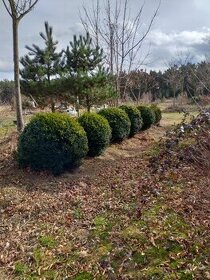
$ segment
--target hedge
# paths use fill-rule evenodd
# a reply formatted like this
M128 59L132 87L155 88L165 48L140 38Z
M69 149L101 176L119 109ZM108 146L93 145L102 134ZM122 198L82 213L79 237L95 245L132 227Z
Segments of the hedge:
M58 175L64 171L79 165L83 157L85 157L88 151L88 140L85 132L78 122L66 114L54 113L46 113L42 114L37 114L25 128L19 139L17 153L17 157L20 167L30 167L31 169L36 171L47 170L51 171L54 175Z

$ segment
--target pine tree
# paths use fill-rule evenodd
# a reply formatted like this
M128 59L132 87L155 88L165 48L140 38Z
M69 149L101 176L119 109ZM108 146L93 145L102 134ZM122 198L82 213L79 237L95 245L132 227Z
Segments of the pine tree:
M32 47L26 46L27 50L29 51L28 55L23 56L20 61L23 67L23 68L20 72L22 79L22 84L25 90L34 92L35 88L40 91L41 90L43 94L47 94L50 99L51 106L51 110L55 112L55 103L54 99L57 93L54 90L55 81L58 76L61 76L62 68L62 59L63 51L57 52L57 48L58 42L53 39L53 29L49 26L48 22L45 22L45 33L41 32L40 33L41 38L44 40L45 47L41 48L33 43Z
M68 45L66 52L66 68L70 74L69 78L71 89L75 95L79 97L80 103L84 105L89 112L92 105L101 103L105 100L112 98L114 92L110 83L110 75L108 74L108 70L103 65L104 58L103 51L99 46L94 47L89 33L87 33L86 36L79 36L79 38L75 35L72 42L70 42L70 48Z

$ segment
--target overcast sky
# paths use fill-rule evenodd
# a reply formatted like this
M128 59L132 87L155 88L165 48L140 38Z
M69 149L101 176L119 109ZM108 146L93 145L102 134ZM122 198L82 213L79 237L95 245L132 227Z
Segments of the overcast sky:
M210 56L210 0L162 0L161 6L151 31L144 46L147 49L150 45L150 55L147 62L147 69L162 70L166 65L167 61L171 61L177 53L186 52L193 54L194 61L202 61L206 56ZM19 31L20 51L21 56L27 53L24 45L41 44L41 40L39 34L44 28L44 22L48 21L53 28L55 37L59 40L59 48L65 48L72 38L73 34L79 34L82 30L79 18L79 10L83 4L87 6L91 4L91 0L39 0L33 11L28 14L21 22ZM12 35L11 20L4 7L1 0L0 1L0 79L9 78L13 78L12 48ZM157 6L158 0L145 0L146 5L143 12L142 23L144 27L147 24ZM142 0L130 0L129 4L132 11L136 11L142 4Z

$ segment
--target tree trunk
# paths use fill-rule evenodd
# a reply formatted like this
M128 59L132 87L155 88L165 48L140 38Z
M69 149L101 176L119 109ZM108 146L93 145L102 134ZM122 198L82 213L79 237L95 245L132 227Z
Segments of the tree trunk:
M175 107L176 103L176 91L174 87L173 89L173 107Z
M50 97L51 112L54 113L55 111L55 101L53 96ZM50 74L50 72L49 68L50 70L50 65L48 65L47 76L47 78L49 89L51 84Z
M86 95L86 102L87 112L90 112L91 107L89 97L90 96Z
M13 18L13 52L14 58L13 56L14 62L14 73L15 91L15 99L16 105L15 103L16 108L16 112L17 128L18 132L20 132L22 131L24 127L24 123L22 109L22 104L20 88L19 68L19 57L18 38L18 28L19 22L18 20Z
M53 112L54 114L55 110L55 102L53 97L51 97L51 112Z

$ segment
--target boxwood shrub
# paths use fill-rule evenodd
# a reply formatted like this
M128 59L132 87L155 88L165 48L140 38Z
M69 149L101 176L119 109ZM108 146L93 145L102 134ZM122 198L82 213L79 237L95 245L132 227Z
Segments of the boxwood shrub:
M88 142L86 134L83 128L79 124L78 122L66 114L54 113L46 113L42 114L37 114L25 128L19 139L17 153L17 157L20 167L30 167L31 169L36 171L47 170L51 171L54 175L58 175L67 169L69 169L79 165L83 157L85 157L88 151Z
M141 130L143 123L143 122L140 111L136 108L137 107L127 105L123 105L119 107L126 112L131 122L130 136L132 137L133 136Z
M128 116L125 112L125 111L119 108L106 108L108 109L103 109L98 113L107 119L111 128L112 132L112 136L111 141L114 142L121 141L129 136L130 133L131 123Z
M84 129L87 135L88 141L89 152L87 153L91 156L97 156L101 154L109 144L110 143L111 135L111 129L107 120L102 116L96 113L84 113L78 120L80 124Z
M147 129L151 127L151 125L155 123L155 114L151 108L147 106L145 106L141 105L143 106L139 106L136 108L140 111L142 119L143 119L143 124L142 128L143 130Z
M161 119L162 119L162 115L161 110L157 105L151 105L150 107L153 111L155 115L155 122L154 122L157 126L159 124Z

